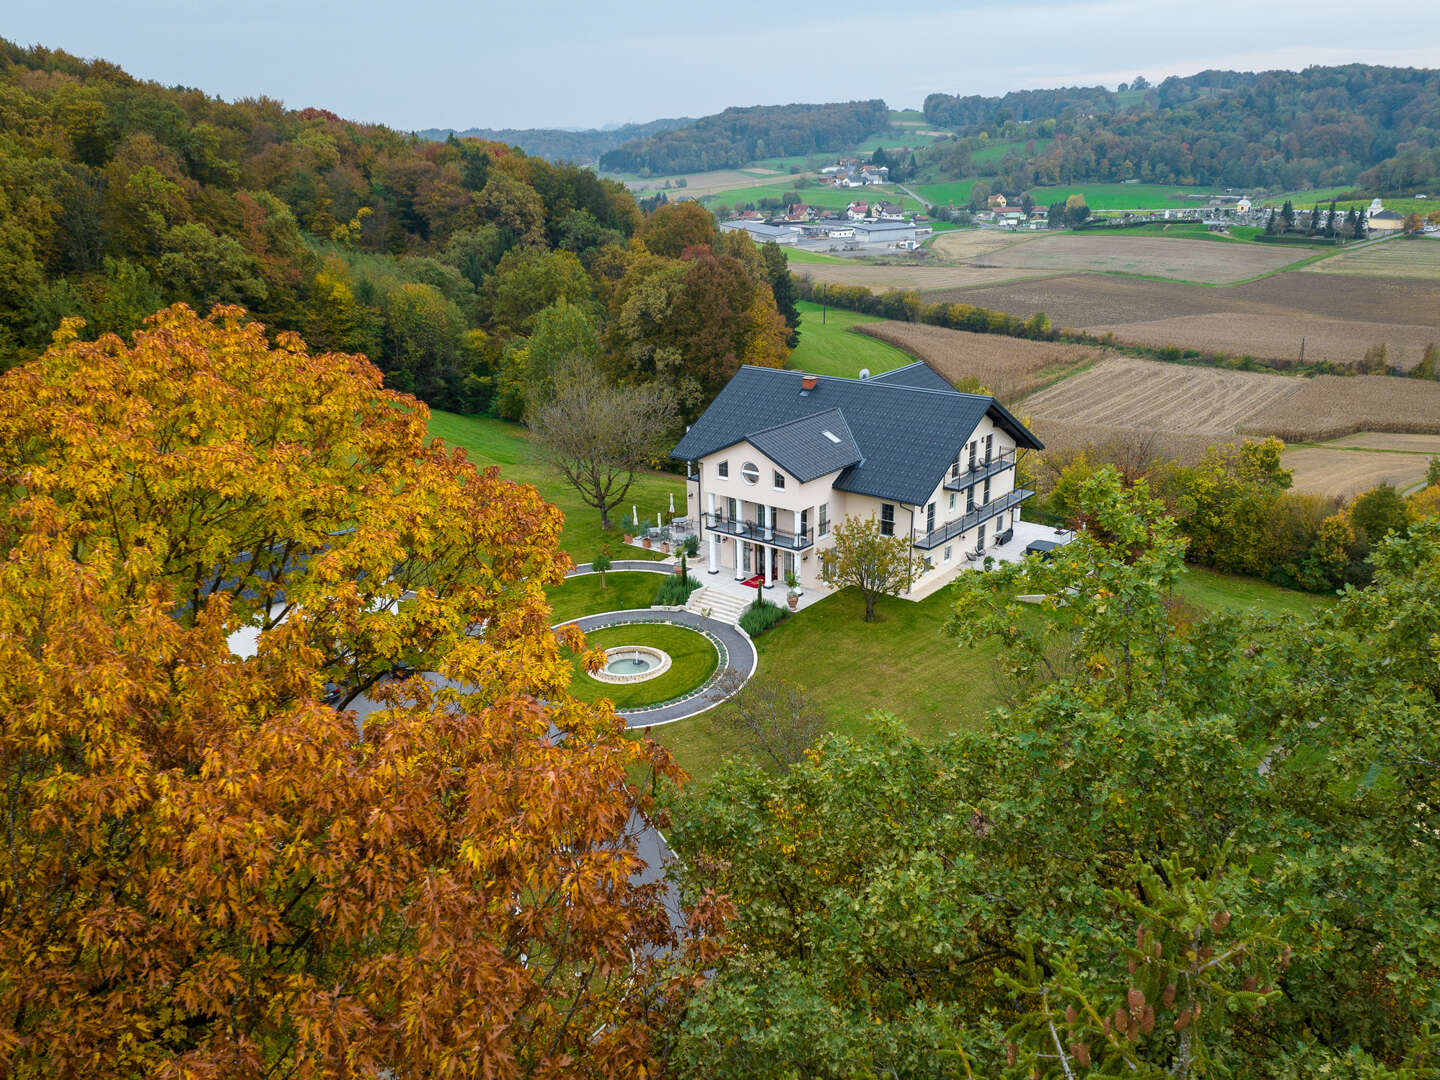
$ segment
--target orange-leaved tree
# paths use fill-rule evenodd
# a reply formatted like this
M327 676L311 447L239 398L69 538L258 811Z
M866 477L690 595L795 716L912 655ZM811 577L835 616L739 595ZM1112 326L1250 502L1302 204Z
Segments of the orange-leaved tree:
M662 1069L667 1026L712 955L705 933L677 946L658 884L639 884L633 824L648 807L626 770L674 768L654 745L625 739L615 714L570 699L564 642L551 632L543 587L560 580L569 562L556 546L562 517L530 487L511 483L426 440L426 408L384 387L363 357L311 354L294 334L274 338L233 307L202 318L178 305L152 318L129 346L113 335L85 343L66 325L41 359L0 376L0 759L5 801L0 878L0 1074L15 1076L289 1077L651 1075ZM722 913L712 902L692 916L705 929Z

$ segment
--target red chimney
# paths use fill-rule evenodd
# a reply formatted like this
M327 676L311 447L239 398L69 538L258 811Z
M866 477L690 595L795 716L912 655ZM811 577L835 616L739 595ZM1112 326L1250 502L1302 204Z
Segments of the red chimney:
M818 378L813 375L802 375L802 390L809 391L815 389L818 384Z

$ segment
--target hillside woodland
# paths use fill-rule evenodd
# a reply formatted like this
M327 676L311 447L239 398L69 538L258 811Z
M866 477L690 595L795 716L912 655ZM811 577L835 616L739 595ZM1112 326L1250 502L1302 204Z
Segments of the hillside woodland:
M845 150L888 125L889 108L880 100L812 105L760 106L728 109L684 127L627 143L601 156L600 165L606 171L639 174L645 176L735 168L760 158Z
M575 131L563 129L504 129L472 128L461 131L450 129L424 129L415 133L422 138L443 142L452 137L500 143L520 148L527 154L553 162L596 163L602 154L627 142L695 123L694 118L671 118L607 128Z
M1118 93L1099 87L1015 92L998 97L931 95L925 100L925 119L969 137L1000 135L1021 142L999 161L975 155L984 145L970 138L940 144L928 152L923 166L938 176L999 175L1005 190L1066 183L1138 180L1160 183L1296 189L1350 184L1391 192L1440 183L1440 70L1353 65L1261 72L1208 71Z
M696 207L670 207L646 219L623 187L574 165L554 165L497 143L463 139L435 143L312 108L293 110L265 97L227 103L193 90L140 82L111 64L0 42L0 365L38 356L64 316L83 317L86 336L132 332L155 310L177 301L203 311L218 303L241 305L272 328L299 331L314 348L365 354L381 368L388 384L441 408L520 415L557 349L580 350L624 381L666 380L690 411L742 362L783 364L792 332L777 309L771 283L785 276L784 257L766 259L746 238L720 242L709 214Z

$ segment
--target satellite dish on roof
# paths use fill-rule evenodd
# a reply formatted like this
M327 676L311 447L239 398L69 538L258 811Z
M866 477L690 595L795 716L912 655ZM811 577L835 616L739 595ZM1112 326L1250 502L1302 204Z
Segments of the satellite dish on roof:
M859 372L858 378L862 380L868 379L870 376L870 372L868 368L862 368Z

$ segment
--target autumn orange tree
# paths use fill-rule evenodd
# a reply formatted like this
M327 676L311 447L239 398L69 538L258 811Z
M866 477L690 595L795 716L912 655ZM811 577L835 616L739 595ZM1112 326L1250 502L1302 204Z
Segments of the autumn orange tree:
M513 484L426 439L426 408L382 387L379 372L361 357L310 353L296 335L268 336L237 308L218 308L206 319L179 305L154 316L129 346L114 335L83 343L68 324L41 359L0 376L0 759L5 801L0 879L0 1074L15 1076L286 1077L652 1075L660 1070L667 1024L709 956L701 934L679 948L657 884L640 884L633 832L648 804L627 780L632 766L674 769L654 745L627 740L614 713L571 700L562 643L551 630L543 588L564 576L560 514L529 487ZM226 640L248 628L255 645L232 651Z

